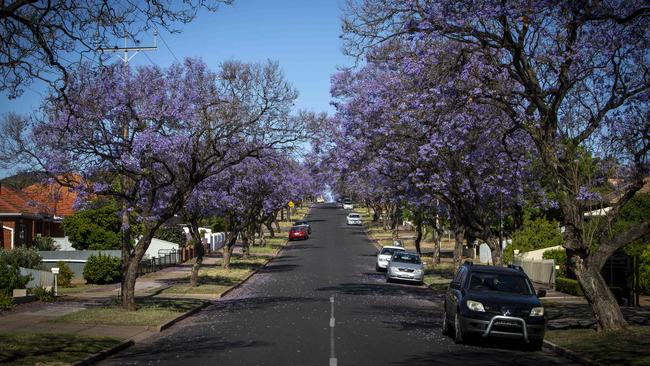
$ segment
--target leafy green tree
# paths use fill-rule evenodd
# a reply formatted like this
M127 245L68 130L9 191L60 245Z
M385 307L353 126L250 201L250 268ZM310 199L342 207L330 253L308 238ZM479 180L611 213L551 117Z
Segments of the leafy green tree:
M506 263L512 261L515 249L525 252L544 248L562 245L564 240L561 232L560 232L558 223L553 220L549 220L543 215L535 217L533 210L526 210L524 213L522 228L513 234L512 243L504 251L504 260Z
M187 237L183 229L179 226L176 225L172 226L162 226L158 229L154 235L155 238L168 241L174 243L184 246L187 241Z
M63 222L64 229L73 247L78 250L100 250L121 249L121 237L120 235L121 223L117 205L113 200L106 202L97 202L94 207L78 211L73 215L65 218Z

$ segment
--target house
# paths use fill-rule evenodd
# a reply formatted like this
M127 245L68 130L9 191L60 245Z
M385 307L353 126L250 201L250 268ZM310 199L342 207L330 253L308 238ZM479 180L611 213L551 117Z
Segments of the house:
M22 192L0 184L0 221L2 225L2 236L0 240L0 247L7 250L18 247L31 245L35 237L40 236L59 238L65 237L62 225L63 218L74 213L72 205L76 199L76 193L55 184L46 185L36 184L25 188Z

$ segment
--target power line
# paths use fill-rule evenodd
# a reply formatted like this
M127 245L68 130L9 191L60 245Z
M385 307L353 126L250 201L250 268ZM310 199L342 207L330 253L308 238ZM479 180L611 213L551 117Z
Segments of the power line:
M159 36L165 46L169 51L177 62L180 63L180 61L173 51L172 50L168 45L167 43L160 33L159 31ZM157 31L157 28L156 29Z
M158 65L146 54L148 53L143 53L144 55L149 61L152 65L158 67Z
M152 23L151 25L157 33L164 45L176 61L176 62L180 63L180 60L169 46L163 37L161 33L156 25ZM146 24L150 23L149 22L141 17L137 12L133 12L134 16L138 19ZM136 6L136 9L140 10L139 7Z

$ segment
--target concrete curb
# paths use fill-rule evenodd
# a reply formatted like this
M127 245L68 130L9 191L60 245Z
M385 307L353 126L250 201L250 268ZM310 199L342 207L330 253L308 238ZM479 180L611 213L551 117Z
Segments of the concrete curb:
M264 262L261 266L257 268L238 283L232 286L220 294L219 299L223 298L236 289L240 287L244 284L252 277L256 274L262 269L266 267L270 262L279 257L281 253L285 250L289 242L288 237L283 246L271 257ZM306 213L302 219L304 219L309 215L311 211L311 206L310 210Z
M543 347L554 352L559 355L569 359L582 365L589 366L600 366L600 364L587 358L580 355L570 350L553 343L547 340L544 340Z
M231 292L240 287L244 284L252 277L256 274L262 269L266 267L270 262L279 257L280 253L282 253L288 245L289 240L287 239L282 247L271 257L266 260L261 266L257 268L238 283L232 286L220 294L219 299L223 298Z
M134 340L126 340L112 347L99 352L90 356L85 359L78 362L71 364L74 366L79 366L92 365L113 355L135 344Z
M184 313L177 317L166 322L162 324L157 327L152 328L157 331L161 332L166 329L170 328L172 326L176 323L198 312L209 305L211 303L207 302L204 302L204 303Z

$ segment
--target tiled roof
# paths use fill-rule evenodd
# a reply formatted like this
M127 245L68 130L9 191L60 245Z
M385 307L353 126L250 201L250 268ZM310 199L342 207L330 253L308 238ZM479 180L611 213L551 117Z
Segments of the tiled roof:
M47 185L39 184L35 184L23 189L23 193L32 200L40 203L45 206L49 214L60 217L66 217L74 214L73 206L77 198L77 194L68 187L64 187L56 183L54 183Z
M47 208L38 202L31 200L28 196L21 192L17 191L5 186L0 186L0 213L7 214L18 214L30 216L39 216L48 212Z

